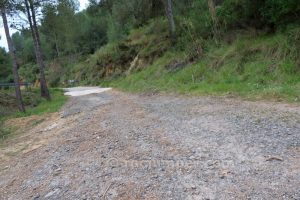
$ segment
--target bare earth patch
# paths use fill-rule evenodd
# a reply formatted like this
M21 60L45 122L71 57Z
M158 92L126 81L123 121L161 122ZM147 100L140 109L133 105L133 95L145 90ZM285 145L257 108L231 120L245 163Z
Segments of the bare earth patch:
M8 140L0 147L0 199L159 199L300 199L300 106L279 103L250 102L226 98L200 97L185 97L173 95L156 95L152 96L127 94L112 90L96 94L71 97L59 113L41 117L34 117L14 120L7 122L9 126L21 127L16 136Z

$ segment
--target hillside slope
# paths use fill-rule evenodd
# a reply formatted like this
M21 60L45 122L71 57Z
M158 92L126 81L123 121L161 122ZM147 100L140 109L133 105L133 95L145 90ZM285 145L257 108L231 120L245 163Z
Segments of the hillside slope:
M70 74L79 82L87 84L98 84L107 85L133 92L160 91L199 94L222 94L239 95L249 97L256 97L283 99L290 101L300 101L300 27L295 25L283 30L270 34L255 30L238 30L228 33L218 42L211 40L201 40L197 39L190 42L183 41L187 36L181 36L178 42L173 46L169 41L166 27L163 20L157 20L141 28L131 31L128 37L120 42L104 46L84 62L77 65Z

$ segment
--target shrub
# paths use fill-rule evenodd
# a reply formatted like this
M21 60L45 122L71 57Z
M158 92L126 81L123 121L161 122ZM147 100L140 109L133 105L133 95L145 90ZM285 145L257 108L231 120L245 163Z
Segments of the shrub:
M281 23L286 21L287 20L296 19L300 17L299 12L300 14L300 5L298 0L265 0L264 5L260 8L260 12L266 21L272 23L277 24L281 24Z
M217 8L217 12L218 16L221 21L223 26L229 28L243 28L248 26L252 26L258 28L262 28L266 26L277 26L282 25L286 21L292 22L293 21L299 20L300 5L298 0L224 0Z

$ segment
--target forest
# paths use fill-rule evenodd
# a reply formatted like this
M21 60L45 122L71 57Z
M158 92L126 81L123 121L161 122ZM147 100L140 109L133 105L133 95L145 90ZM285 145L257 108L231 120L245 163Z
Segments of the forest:
M6 14L9 29L19 30L11 36L13 52L15 59L19 82L28 82L37 86L41 85L41 96L50 99L47 87L66 87L70 85L107 85L130 91L175 91L185 93L209 94L214 93L231 93L241 95L251 95L280 98L299 102L300 63L300 5L299 0L144 0L90 0L87 9L79 11L79 0L4 0L1 4L2 19ZM7 51L3 47L0 51L0 83L13 82L17 80L14 76L11 69L14 62Z

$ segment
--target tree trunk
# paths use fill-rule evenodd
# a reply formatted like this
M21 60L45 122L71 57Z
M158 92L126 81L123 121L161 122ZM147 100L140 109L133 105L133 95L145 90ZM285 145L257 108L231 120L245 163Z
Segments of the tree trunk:
M164 5L165 9L165 13L168 20L168 23L170 35L172 41L175 42L176 40L176 29L174 19L172 5L172 0L163 0Z
M35 12L32 0L25 0L25 4L26 8L27 16L29 22L33 40L34 45L35 49L36 60L39 67L40 78L40 82L41 96L49 100L51 99L50 96L48 88L46 83L45 72L45 66L43 60L43 55L41 47L40 39L37 26Z
M15 86L15 90L18 108L21 112L25 112L25 109L23 104L21 92L20 87L20 82L18 72L17 60L14 49L11 37L10 36L9 28L7 20L5 8L3 8L5 7L1 8L1 16L2 14L3 23L7 40L8 48L9 46L9 51L12 61L12 68Z
M58 59L60 56L59 48L58 45L57 34L55 33L54 32L55 40L55 46L56 52Z
M215 6L215 4L213 0L208 0L208 4L209 10L213 23L213 27L214 37L217 42L220 38L219 23L216 13Z

